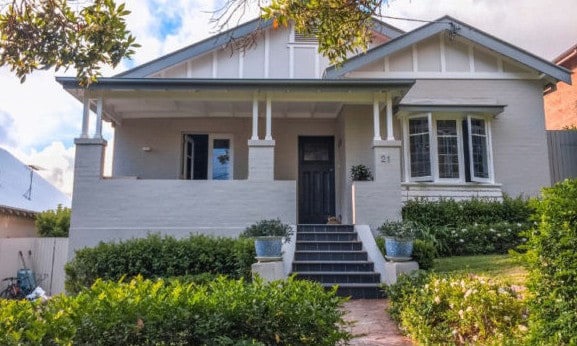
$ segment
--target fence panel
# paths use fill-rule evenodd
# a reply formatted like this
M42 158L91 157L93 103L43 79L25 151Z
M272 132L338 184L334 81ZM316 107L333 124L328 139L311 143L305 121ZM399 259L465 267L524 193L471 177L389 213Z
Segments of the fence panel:
M65 279L64 266L67 260L68 242L68 238L0 238L0 279L8 277L16 276L18 270L25 266L36 274L38 280L38 285L42 287L48 295L52 295L64 292L64 281ZM0 289L3 289L8 283L0 281Z
M547 135L549 155L549 165L552 185L567 178L577 178L577 131L569 130L563 130L559 131L547 131Z

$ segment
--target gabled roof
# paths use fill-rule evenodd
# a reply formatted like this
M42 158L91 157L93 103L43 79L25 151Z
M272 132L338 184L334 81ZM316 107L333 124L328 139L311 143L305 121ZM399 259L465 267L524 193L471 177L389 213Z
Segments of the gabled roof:
M559 81L571 84L571 74L568 70L499 39L495 37L448 16L444 16L437 20L416 29L394 39L370 50L363 54L358 55L346 61L340 68L333 66L326 69L325 74L325 78L330 79L340 78L344 75L376 60L401 50L437 34L447 31L451 32L521 63L545 74Z
M233 28L181 49L116 75L115 77L124 78L143 78L192 58L199 56L225 45L232 41L248 35L259 29L265 29L272 26L272 20L265 21L259 18L257 18ZM396 38L405 32L393 26L378 20L374 18L373 23L373 30L378 33L382 34L391 38Z
M37 173L31 167L24 164L4 149L0 148L0 211L4 212L9 211L17 214L34 213L57 208L58 204L68 207L71 205L70 198L68 197L48 182Z

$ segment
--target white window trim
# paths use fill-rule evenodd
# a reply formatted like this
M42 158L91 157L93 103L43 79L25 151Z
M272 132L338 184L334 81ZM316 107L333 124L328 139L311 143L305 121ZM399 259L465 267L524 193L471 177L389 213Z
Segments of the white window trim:
M494 183L494 171L492 149L492 143L490 121L487 117L479 116L468 114L466 118L467 122L467 127L469 132L467 135L469 143L469 168L472 182L489 183ZM474 174L474 167L472 153L472 147L471 124L471 119L477 119L484 120L486 138L487 142L487 162L489 173L489 177L487 178L476 177Z
M489 183L494 183L494 169L491 126L491 117L483 115L466 114L460 113L450 114L440 114L436 116L431 112L406 115L402 117L403 133L404 181L408 183L413 182L452 184ZM440 178L439 174L438 155L437 120L453 120L457 120L458 149L459 157L459 178ZM427 117L429 128L429 140L431 160L431 176L411 177L410 145L409 126L409 119ZM474 177L472 157L472 138L470 135L470 119L481 119L485 121L485 128L487 139L487 158L489 173L489 178L482 178ZM466 182L465 165L465 155L468 155L470 175L470 181ZM466 120L469 133L464 133L459 121ZM469 143L469 152L465 153L463 144L464 136L466 136Z

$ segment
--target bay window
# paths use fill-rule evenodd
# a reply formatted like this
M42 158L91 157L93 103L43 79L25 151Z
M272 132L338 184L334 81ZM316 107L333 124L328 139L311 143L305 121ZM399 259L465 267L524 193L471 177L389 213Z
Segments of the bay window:
M492 171L490 131L490 118L481 116L458 113L422 113L404 117L403 128L405 143L405 173L407 181L424 182L493 182Z

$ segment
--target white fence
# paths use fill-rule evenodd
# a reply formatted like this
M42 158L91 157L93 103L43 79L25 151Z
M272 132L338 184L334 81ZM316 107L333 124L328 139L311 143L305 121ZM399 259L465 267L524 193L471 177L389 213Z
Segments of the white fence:
M0 279L16 276L17 272L25 266L33 271L36 275L38 281L37 284L43 288L49 296L64 292L64 281L65 279L64 266L67 261L68 242L68 238L0 238ZM7 281L0 281L0 289L4 289L8 283Z

